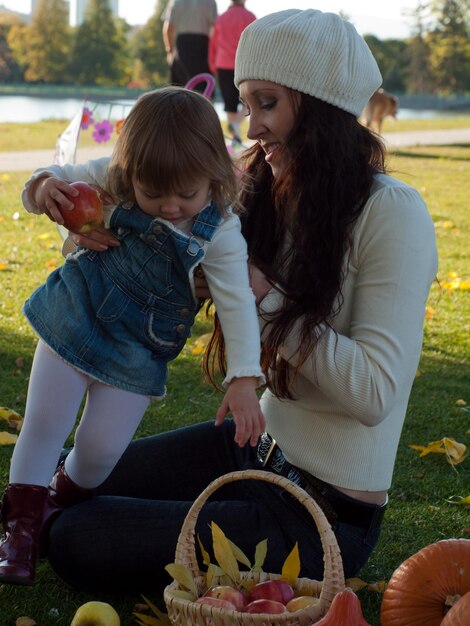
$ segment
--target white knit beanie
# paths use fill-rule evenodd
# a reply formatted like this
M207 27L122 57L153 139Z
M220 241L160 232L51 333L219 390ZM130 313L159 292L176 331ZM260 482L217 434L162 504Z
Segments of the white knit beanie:
M358 118L371 95L381 86L382 78L376 62L369 48L352 24L335 14L311 9L303 10L292 9L274 13L258 19L244 29L238 45L235 64L235 83L237 87L245 80L264 80L277 83L320 99L353 114Z

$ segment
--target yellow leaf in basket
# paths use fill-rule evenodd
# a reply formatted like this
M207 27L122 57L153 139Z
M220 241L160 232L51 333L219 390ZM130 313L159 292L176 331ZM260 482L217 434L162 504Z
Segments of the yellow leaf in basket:
M221 529L216 523L212 521L211 526L213 542L213 550L217 562L227 576L228 576L236 585L240 577L238 563L232 552L229 541Z
M208 552L205 549L203 545L199 535L197 535L197 538L201 553L202 554L203 562L206 566L210 566L210 556Z
M215 584L219 584L223 585L225 584L230 585L231 581L222 569L217 565L211 563L208 567L206 574L206 583L207 589ZM213 579L217 578L216 583Z
M239 562L245 565L250 569L251 569L251 564L248 558L240 548L235 544L232 541L228 540L230 546L233 554L238 562Z
M255 562L253 567L253 571L256 572L262 571L262 569L267 553L267 539L264 539L257 544L255 551Z
M179 584L195 594L198 595L197 588L193 575L190 569L186 566L182 564L173 563L166 566L165 565L165 569Z
M292 586L294 585L299 575L300 571L300 558L298 546L298 543L296 542L294 547L291 552L287 557L284 563L282 568L281 577L286 580Z

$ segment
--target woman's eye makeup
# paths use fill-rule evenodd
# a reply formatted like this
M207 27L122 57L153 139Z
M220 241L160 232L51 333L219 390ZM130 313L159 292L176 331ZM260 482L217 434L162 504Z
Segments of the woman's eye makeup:
M276 104L276 100L271 100L260 104L260 107L264 110L271 110Z

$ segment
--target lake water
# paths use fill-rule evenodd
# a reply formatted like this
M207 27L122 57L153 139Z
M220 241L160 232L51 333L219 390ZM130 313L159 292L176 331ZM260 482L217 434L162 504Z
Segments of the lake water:
M72 119L83 104L84 100L80 98L50 98L19 96L0 96L0 122L36 122L48 119ZM96 112L95 117L117 120L125 116L136 100L114 100L110 102L99 102L91 101L87 103L88 107ZM399 109L398 119L444 117L462 115L462 111ZM214 105L220 117L224 116L222 103L216 101Z
M52 98L17 96L0 96L0 123L7 122L36 122L49 119L72 119L84 103L84 99L78 98ZM87 106L95 112L95 117L118 120L124 117L135 102L135 100L127 100L123 99L106 102L88 101ZM215 107L219 115L223 115L223 104L216 101Z

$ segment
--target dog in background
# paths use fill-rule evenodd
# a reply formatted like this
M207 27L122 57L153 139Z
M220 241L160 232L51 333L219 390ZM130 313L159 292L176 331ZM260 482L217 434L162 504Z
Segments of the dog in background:
M367 127L379 133L381 133L382 124L384 119L389 116L396 118L399 101L397 97L387 92L382 87L372 95L363 112L361 117L364 119Z

